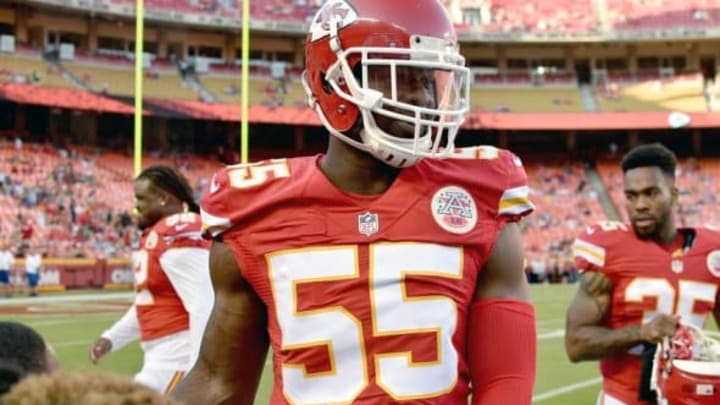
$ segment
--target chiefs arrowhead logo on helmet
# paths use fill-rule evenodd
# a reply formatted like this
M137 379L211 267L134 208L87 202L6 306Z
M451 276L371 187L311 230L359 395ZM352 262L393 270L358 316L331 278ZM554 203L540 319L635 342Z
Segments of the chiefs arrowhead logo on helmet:
M330 35L332 22L337 20L337 28L339 29L350 24L356 20L358 16L352 7L344 0L328 0L317 13L311 24L309 31L311 42L326 36Z
M720 404L720 342L707 336L701 329L691 325L681 325L675 335L659 344L656 353L651 380L651 387L658 393L658 405L701 405Z

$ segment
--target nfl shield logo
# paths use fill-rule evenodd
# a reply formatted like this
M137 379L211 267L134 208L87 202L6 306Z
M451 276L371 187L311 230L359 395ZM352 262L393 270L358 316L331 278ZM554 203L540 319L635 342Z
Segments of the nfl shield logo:
M379 220L378 215L370 212L366 212L359 215L358 218L358 232L364 235L369 236L379 231Z

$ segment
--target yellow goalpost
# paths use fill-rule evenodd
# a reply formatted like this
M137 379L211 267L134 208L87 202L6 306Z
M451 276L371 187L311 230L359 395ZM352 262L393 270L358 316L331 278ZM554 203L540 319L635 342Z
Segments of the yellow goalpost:
M144 71L143 67L144 41L144 0L136 0L136 13L135 70L135 77L134 82L135 86L134 103L134 176L137 176L142 170L143 140L143 76Z
M143 139L143 113L144 43L144 0L136 0L135 71L134 86L135 90L134 99L134 175L137 176L142 171ZM249 31L250 15L250 0L242 0L241 40L241 108L240 155L242 163L247 163L249 156L249 73L250 35Z
M241 50L241 135L240 133L241 147L240 155L241 157L241 163L247 163L249 154L249 75L249 66L250 36L249 32L250 12L250 0L243 0L242 9Z

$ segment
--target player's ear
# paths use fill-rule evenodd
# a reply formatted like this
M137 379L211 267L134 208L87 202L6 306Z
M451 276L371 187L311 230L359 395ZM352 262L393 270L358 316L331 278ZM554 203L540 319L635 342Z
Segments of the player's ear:
M679 195L679 190L677 187L673 186L671 188L671 194L672 202L675 203L677 202Z
M171 194L162 189L158 189L157 192L157 197L160 205L163 206L167 205L168 203L172 202L171 198L172 196Z

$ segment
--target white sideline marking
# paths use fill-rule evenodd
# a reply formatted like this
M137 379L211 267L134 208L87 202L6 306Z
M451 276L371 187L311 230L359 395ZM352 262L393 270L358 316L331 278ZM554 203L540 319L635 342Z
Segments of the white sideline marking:
M132 300L134 292L130 291L131 292L109 292L94 294L70 295L57 295L30 297L17 297L0 299L0 306L12 306L32 304L45 303L70 302L105 301L103 300Z
M600 384L602 381L602 377L598 377L572 384L545 392L537 395L533 397L533 403L544 401L548 399L554 398L577 390L589 387Z
M84 340L82 341L71 341L52 343L54 342L49 342L50 345L54 348L63 347L82 346L86 345L86 346L90 347L94 340Z
M116 313L107 314L101 313L85 315L80 316L70 317L69 319L59 320L34 321L32 320L23 320L23 323L33 327L40 326L48 326L72 324L78 323L95 322L117 319L121 316Z
M538 340L564 337L564 329L558 329L552 331L538 334ZM720 338L720 331L704 330L705 334L712 337L716 338Z
M559 319L548 319L537 321L536 320L536 325L538 326L550 324L560 324L564 323L565 320L563 319L557 318Z
M89 348L94 341L88 340L89 341L82 340L84 341L69 341L53 343L52 341L48 343L54 348L63 347L86 346ZM272 365L272 354L269 354L266 360L265 365L266 367ZM137 343L137 341L136 341L132 343Z
M553 331L544 333L538 334L537 339L540 340L556 338L560 338L564 337L564 333L565 333L564 329L558 329Z

